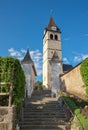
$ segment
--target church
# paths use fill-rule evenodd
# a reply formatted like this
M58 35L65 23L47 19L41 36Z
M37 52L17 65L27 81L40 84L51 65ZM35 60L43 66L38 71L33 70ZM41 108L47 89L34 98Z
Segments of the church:
M85 90L82 86L84 85L84 83L82 79L82 77L80 73L80 69L81 63L74 67L71 65L67 64L63 64L62 55L62 50L61 35L61 31L55 22L52 16L51 16L48 24L44 31L43 38L43 85L45 89L47 89L51 90L52 94L53 97L55 95L63 89L72 94L80 97L84 99L86 94ZM30 97L33 91L35 82L35 79L37 75L35 66L33 61L31 58L29 50L28 50L24 58L21 63L25 74L26 79L25 94L26 97Z

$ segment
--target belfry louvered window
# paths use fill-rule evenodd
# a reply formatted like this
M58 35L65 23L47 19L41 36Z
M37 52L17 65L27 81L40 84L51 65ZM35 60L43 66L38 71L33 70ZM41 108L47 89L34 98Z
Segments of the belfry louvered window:
M55 40L58 40L58 36L56 34L55 36Z
M51 33L50 35L50 39L53 39L53 35Z

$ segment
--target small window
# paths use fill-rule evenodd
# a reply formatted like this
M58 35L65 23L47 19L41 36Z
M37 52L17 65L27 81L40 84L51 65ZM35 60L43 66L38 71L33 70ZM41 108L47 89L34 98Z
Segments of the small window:
M55 36L55 40L58 40L58 36L56 34Z
M53 35L51 33L50 35L50 39L53 39Z

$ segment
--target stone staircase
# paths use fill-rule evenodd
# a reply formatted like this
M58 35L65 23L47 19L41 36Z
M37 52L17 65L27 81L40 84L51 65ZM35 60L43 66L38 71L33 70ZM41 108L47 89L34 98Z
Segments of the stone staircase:
M49 90L42 90L40 91L35 91L32 95L31 100L30 98L27 102L26 100L26 104L23 110L23 119L20 123L20 130L70 130L69 126L69 122L68 122L65 114L63 110L63 108L61 108L56 98L52 98L51 95L51 91Z

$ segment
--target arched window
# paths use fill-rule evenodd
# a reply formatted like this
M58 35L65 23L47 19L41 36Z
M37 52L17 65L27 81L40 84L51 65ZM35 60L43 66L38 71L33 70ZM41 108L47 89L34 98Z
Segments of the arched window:
M53 35L51 33L50 35L50 39L53 39Z
M55 36L55 40L58 40L58 36L56 34Z

